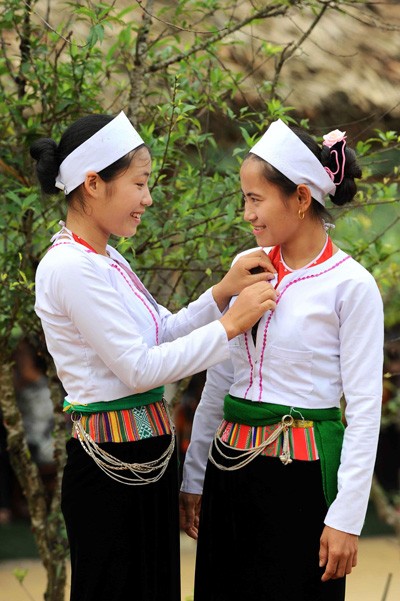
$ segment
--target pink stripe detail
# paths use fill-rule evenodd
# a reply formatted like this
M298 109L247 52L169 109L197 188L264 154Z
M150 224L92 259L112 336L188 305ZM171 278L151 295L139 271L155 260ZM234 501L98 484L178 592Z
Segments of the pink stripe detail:
M48 252L58 246L67 244L71 244L71 242L59 242L55 244L54 244L47 249L47 253Z
M130 288L136 296L144 305L149 312L155 324L156 332L156 340L157 346L159 343L159 327L158 322L154 314L150 308L145 301L132 286L129 280L121 269L117 264L113 263L112 262L111 267L115 268L122 276ZM63 242L59 242L51 246L48 250L49 251L58 246L66 244L72 244L72 242L67 241ZM94 251L85 247L84 246L85 252L89 253L93 253Z
M48 252L56 247L61 245L72 244L72 242L67 242L67 241L65 242L59 242L54 244L47 249L47 253ZM85 248L85 251L89 253L93 253L94 251L87 248Z
M276 303L276 307L277 307L285 291L293 285L299 282L309 279L315 278L325 274L336 268L346 261L351 258L349 255L331 267L325 270L315 274L312 274L298 278L289 282L285 288L282 291L277 299ZM263 346L261 355L260 359L259 374L259 395L258 400L260 403L262 396L263 389L262 378L262 369L266 345L268 328L272 317L274 312L271 312L266 322L264 330L263 341Z
M156 331L156 344L159 345L159 327L158 322L153 312L146 302L139 294L134 288L129 280L126 276L121 268L116 264L112 262L111 267L115 268L118 272L123 278L137 298L140 300L149 312L154 322Z
M253 365L250 352L249 349L247 332L245 332L244 335L245 343L247 354L248 361L250 365L250 372L249 385L246 391L245 390L244 399L248 398L247 397L247 395L253 383Z
M263 387L262 378L262 368L264 357L266 345L268 328L273 314L271 311L270 314L267 319L264 330L263 339L263 344L262 351L260 359L259 374L259 395L258 400L260 403L262 396ZM281 293L276 302L276 307L278 304L278 302L281 297L282 293Z

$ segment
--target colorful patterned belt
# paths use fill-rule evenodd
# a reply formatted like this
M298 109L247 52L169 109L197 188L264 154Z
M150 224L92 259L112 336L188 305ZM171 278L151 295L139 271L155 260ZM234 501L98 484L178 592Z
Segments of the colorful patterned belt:
M279 428L279 423L271 425L261 426L249 426L244 424L240 424L223 420L218 430L217 435L223 442L232 447L238 449L251 449L258 446L268 439L273 432ZM319 459L314 432L313 422L308 420L294 420L292 426L288 429L290 456L293 459L307 461L313 461ZM273 457L278 457L282 454L283 448L283 432L277 439L270 444L262 451L261 455Z
M96 443L111 442L130 442L172 433L169 417L165 405L163 401L158 401L148 405L126 409L111 411L106 411L81 415L80 422L83 428ZM73 428L72 436L77 439L77 432Z

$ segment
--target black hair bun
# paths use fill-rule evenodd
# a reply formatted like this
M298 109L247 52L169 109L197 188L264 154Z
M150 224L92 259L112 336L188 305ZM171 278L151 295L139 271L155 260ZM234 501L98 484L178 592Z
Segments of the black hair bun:
M33 143L30 148L30 153L33 159L37 161L36 170L37 176L43 192L47 194L57 194L60 190L55 186L55 182L59 169L59 161L57 151L57 145L55 141L49 138L41 138Z

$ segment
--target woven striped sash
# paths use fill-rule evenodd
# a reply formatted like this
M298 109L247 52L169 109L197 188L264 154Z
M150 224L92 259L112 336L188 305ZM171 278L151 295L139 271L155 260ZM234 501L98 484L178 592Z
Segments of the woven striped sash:
M313 422L313 426L317 451L321 464L322 480L325 497L328 507L337 496L337 473L339 466L344 433L341 411L339 408L317 409L296 408L285 405L262 403L257 403L244 399L227 395L224 400L224 420L236 424L244 424L251 427L261 427L279 425L284 416L291 416Z
M218 435L221 440L230 446L239 449L250 449L258 446L269 438L279 425L251 426L244 424L240 424L223 420L219 428ZM294 424L288 431L290 455L291 458L296 460L311 461L318 460L319 458L315 440L313 422L305 422L307 426ZM275 457L279 457L283 451L283 438L282 434L262 450L261 455Z
M158 397L164 391L162 387L139 395L134 395L114 401L84 405L67 406L66 410L72 413L73 429L73 436L78 439L84 450L107 476L120 483L132 486L148 485L157 482L162 477L166 470L175 448L175 433L163 398ZM160 457L148 461L128 463L116 458L99 443L110 442L116 443L135 441L163 434L170 434L170 440L167 448L161 453Z
M171 426L167 410L163 400L164 387L162 386L146 392L132 395L111 401L86 404L72 404L64 401L64 411L74 414L72 421L76 422L76 415L80 415L79 421L82 428L96 443L111 442L130 442L165 434L172 434ZM73 437L78 438L77 429L73 428Z

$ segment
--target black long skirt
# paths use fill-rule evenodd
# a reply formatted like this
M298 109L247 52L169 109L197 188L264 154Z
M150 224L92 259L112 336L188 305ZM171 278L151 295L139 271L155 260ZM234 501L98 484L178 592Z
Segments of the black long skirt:
M297 461L285 466L278 458L258 457L245 467L235 471L222 471L209 462L207 466L201 510L196 564L194 601L343 601L345 594L345 578L321 583L322 570L319 566L319 542L327 509L323 493L320 461Z
M103 473L83 449L77 439L70 439L67 444L68 459L64 472L62 490L62 507L70 546L71 564L71 601L180 601L180 563L178 497L178 478L176 450L165 473L158 482L141 486L130 486L116 482ZM170 436L159 436L137 442L121 443L106 443L99 445L112 455L128 462L142 462L156 459L165 451L171 440Z

